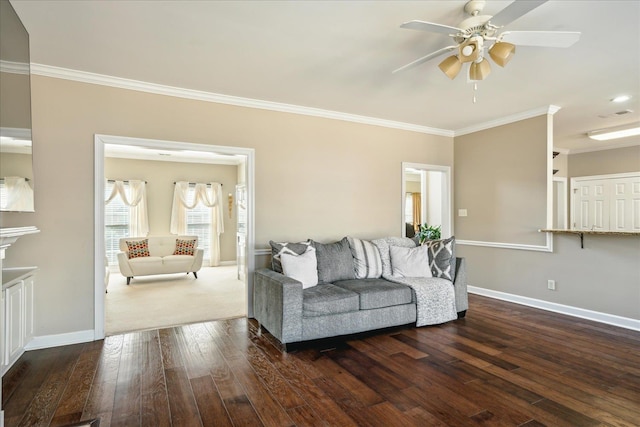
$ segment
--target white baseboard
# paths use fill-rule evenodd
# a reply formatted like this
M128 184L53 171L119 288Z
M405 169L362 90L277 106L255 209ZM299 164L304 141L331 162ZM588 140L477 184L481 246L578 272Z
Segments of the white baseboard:
M59 346L82 343L94 341L94 329L61 334L40 336L35 337L25 346L25 350L32 350L55 347Z
M237 265L237 261L233 260L229 261L222 261L218 264L221 266L226 266Z
M633 330L640 331L640 320L589 310L546 301L502 292L473 286L468 286L468 292L470 293L510 302L540 309L585 319Z

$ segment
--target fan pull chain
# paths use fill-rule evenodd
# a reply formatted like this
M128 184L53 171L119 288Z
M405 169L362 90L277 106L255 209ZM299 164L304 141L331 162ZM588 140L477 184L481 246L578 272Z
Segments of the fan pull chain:
M474 83L474 88L473 99L473 103L475 104L477 99L476 98L477 87L477 83Z

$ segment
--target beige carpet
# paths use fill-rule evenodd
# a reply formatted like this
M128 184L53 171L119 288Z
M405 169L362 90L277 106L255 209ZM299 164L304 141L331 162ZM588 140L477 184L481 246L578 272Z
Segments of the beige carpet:
M125 332L153 329L197 322L246 316L246 285L237 279L237 265L216 267L203 267L198 273L198 280L191 274L174 274L147 276L132 279L131 284L127 286L125 277L118 272L111 272L108 291L105 295L105 309L106 313L105 332L107 336Z

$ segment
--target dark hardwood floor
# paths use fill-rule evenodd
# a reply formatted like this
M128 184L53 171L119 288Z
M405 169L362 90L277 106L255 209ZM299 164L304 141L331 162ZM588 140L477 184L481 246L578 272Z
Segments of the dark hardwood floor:
M320 342L285 354L266 331L259 331L255 322L243 318L107 337L104 341L27 352L3 379L3 394L6 426L58 426L99 417L101 426L307 426L397 426L638 426L640 422L640 333L472 295L467 318L435 327L405 327L337 342Z

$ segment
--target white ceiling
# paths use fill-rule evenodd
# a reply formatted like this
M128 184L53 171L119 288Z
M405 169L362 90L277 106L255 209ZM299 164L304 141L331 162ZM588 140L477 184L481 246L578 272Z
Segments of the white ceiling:
M557 147L578 150L597 146L585 137L587 131L640 121L640 1L550 1L505 27L509 30L550 30L583 32L580 41L569 49L518 47L514 59L503 69L492 63L492 74L478 84L477 103L472 103L473 87L462 74L451 82L436 66L444 57L394 75L390 71L451 43L449 36L398 28L401 23L416 19L456 26L464 19L464 1L81 1L38 1L10 0L30 34L31 63L64 68L213 93L302 106L455 131L551 105L562 107L555 117L555 141ZM482 14L494 15L512 2L489 0ZM611 104L610 99L619 94L631 94L631 100L621 104ZM627 108L635 111L624 116L601 118ZM626 138L612 144L640 143L640 138Z

